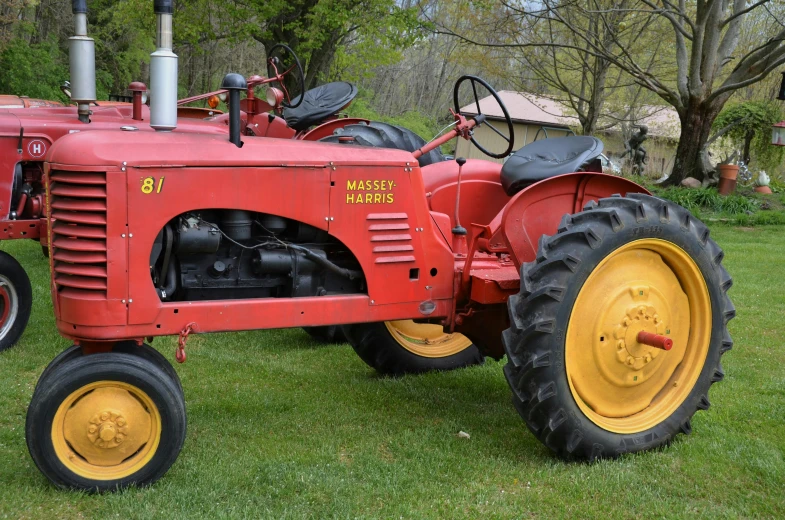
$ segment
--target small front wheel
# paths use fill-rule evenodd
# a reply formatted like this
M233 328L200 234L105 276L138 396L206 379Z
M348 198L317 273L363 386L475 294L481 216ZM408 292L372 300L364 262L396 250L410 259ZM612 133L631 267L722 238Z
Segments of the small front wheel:
M16 343L25 329L30 316L32 303L32 291L29 278L25 271L15 258L0 250L0 351L6 350Z
M26 440L31 457L41 472L59 487L98 491L121 489L133 485L142 486L154 482L164 474L176 459L184 443L186 428L185 402L174 380L154 362L142 356L113 352L74 357L64 360L47 372L39 382L28 410L26 422Z

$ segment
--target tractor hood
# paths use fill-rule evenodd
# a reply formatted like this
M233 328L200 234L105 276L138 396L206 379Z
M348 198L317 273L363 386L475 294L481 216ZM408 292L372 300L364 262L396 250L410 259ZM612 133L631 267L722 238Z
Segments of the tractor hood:
M62 103L55 101L36 99L32 99L25 96L5 95L0 95L0 109L28 108L47 107L63 107Z
M185 133L181 124L176 131L169 133L135 132L121 131L81 132L65 136L54 144L48 157L48 162L59 165L117 167L124 164L130 167L142 166L201 167L324 167L328 165L354 165L417 166L417 161L410 152L351 145L256 137L244 137L243 146L238 148L227 139L225 126L222 133L213 135Z

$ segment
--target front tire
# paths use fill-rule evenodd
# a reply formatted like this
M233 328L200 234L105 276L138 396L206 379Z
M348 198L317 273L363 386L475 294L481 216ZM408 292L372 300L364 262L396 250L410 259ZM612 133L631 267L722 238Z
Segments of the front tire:
M154 482L164 474L176 459L184 443L186 428L185 402L174 381L155 363L141 356L118 353L102 353L73 358L59 363L41 379L28 409L26 424L26 440L32 459L41 472L59 487L95 491L115 490L134 485L142 486Z
M30 316L32 304L32 291L29 278L25 271L15 258L0 250L0 351L8 349L16 343L24 331Z
M396 376L434 371L450 370L483 363L484 358L477 347L466 337L458 333L445 333L441 326L415 323L411 320L392 321L344 325L343 330L348 341L362 360L381 374Z
M633 193L627 197L616 196L588 204L581 213L564 217L555 236L541 236L536 261L522 265L520 294L508 300L511 326L502 336L509 361L503 371L513 392L513 402L532 434L560 456L592 460L651 449L671 442L676 435L691 432L691 419L697 409L709 409L708 388L724 377L719 357L733 346L726 324L736 313L727 293L733 282L721 263L724 253L709 237L709 230L682 207L651 196ZM668 352L637 342L640 330L670 337L675 345Z

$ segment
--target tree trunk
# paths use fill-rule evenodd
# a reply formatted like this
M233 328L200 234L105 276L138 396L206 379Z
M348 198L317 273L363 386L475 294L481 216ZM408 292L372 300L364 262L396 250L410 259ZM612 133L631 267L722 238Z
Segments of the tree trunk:
M712 123L724 104L715 102L710 104L694 101L685 109L678 111L681 125L681 133L675 156L674 165L670 175L663 185L679 185L686 177L692 177L700 181L705 185L716 183L716 175L705 148L711 131Z

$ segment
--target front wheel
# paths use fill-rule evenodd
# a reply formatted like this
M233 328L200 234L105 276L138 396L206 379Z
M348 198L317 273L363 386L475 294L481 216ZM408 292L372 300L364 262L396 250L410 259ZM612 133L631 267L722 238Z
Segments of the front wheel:
M184 442L186 427L185 403L176 383L157 364L142 356L117 353L100 353L61 361L42 377L28 409L26 421L26 441L32 458L39 470L57 486L92 491L116 490L133 485L142 486L153 482L162 476L176 459Z
M393 321L344 325L343 330L348 341L363 361L381 374L397 376L439 370L450 370L483 363L484 358L477 347L464 335L457 333L444 333L442 326L416 323L410 319Z
M530 430L545 444L559 455L591 460L651 449L668 443L679 433L691 433L691 418L697 410L709 408L708 388L724 376L719 357L733 346L726 325L736 312L726 293L733 283L721 263L724 253L709 237L709 230L681 206L646 195L636 194L625 197L613 197L590 203L581 213L564 217L555 235L541 237L536 261L522 265L520 294L509 299L511 326L503 335L508 361L504 371L513 392L513 402ZM673 341L670 350L658 349L642 332Z
M32 303L32 291L29 278L25 271L15 258L0 250L0 351L6 350L16 343L24 331L30 316Z

